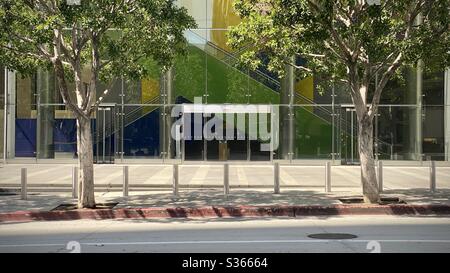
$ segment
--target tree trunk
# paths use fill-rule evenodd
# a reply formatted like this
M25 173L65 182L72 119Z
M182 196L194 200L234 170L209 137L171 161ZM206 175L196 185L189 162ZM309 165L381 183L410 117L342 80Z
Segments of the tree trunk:
M359 152L361 167L361 179L363 190L364 203L379 203L380 199L377 182L375 167L375 162L373 154L373 119L371 118L365 113L362 118L358 117L359 126L358 127L358 140Z
M93 158L93 148L91 130L91 120L80 116L77 120L77 140L78 162L79 166L78 203L78 208L95 208L94 185Z

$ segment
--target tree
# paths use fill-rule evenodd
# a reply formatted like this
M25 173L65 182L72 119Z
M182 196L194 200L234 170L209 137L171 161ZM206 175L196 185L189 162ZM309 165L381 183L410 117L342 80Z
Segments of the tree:
M95 208L93 168L93 148L91 132L91 117L107 94L115 78L140 79L149 75L148 59L152 59L165 69L171 66L172 60L177 53L184 52L187 42L183 34L185 30L195 26L194 20L187 14L187 10L176 6L173 0L98 0L94 1L38 0L0 0L0 63L23 74L31 74L40 66L54 71L59 91L67 108L73 112L77 122L77 148L79 167L78 208ZM84 67L89 67L89 81L87 87L83 86L81 72ZM97 90L100 81L109 86L106 90ZM70 82L74 82L75 90L67 88ZM71 2L81 2L76 5Z
M354 103L358 122L358 143L361 166L361 178L364 200L369 203L380 202L373 153L373 121L378 109L380 98L386 83L398 73L400 67L418 66L422 69L427 69L420 60L428 60L441 69L450 64L449 0L388 0L382 1L350 0L235 0L234 7L242 19L241 23L230 31L229 42L232 47L237 48L250 44L255 45L241 56L241 61L252 68L256 68L262 64L257 57L262 51L270 57L268 68L283 75L283 68L287 63L293 66L302 74L314 74L325 75L335 82L341 82L348 86L348 90ZM372 98L368 98L369 84L376 76L380 79L374 89ZM292 56L299 56L307 61L307 66L296 65Z

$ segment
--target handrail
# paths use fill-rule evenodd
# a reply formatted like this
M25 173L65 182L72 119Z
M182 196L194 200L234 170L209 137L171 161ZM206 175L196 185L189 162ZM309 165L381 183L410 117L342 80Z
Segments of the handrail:
M125 119L129 116L130 116L135 113L140 111L141 110L145 107L150 107L147 105L145 106L140 106L137 108L127 113L124 118ZM143 103L144 104L152 104L160 99L160 96L157 96Z
M205 41L205 46L209 46L214 48L215 50L219 51L223 54L236 61L239 61L238 57L237 57L231 53L208 41L204 38L196 33L192 32L194 35ZM250 72L255 73L264 78L274 85L279 89L280 88L280 84L279 80L275 79L269 75L268 75L264 73L259 70L254 70ZM322 107L318 104L317 104L312 100L301 94L297 93L296 92L296 96L311 103L315 106L318 107ZM224 62L225 58L221 59L218 59L229 65L234 67L233 65L228 62ZM273 91L279 93L271 88L271 87L266 85L268 87Z

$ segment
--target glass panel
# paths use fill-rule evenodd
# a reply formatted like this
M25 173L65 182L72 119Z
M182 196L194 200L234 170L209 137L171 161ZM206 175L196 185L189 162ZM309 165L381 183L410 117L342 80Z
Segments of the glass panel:
M55 105L43 104L39 108L39 119L38 128L39 132L38 139L38 159L73 159L77 158L77 134L76 120L70 115L64 115L69 113L69 111L59 110L54 110L63 106L62 104Z
M224 138L224 119L223 115L219 114L213 114L204 117L206 124L205 128L207 133L203 135L206 139L207 151L207 160L227 160L228 156L228 151L225 139Z
M56 122L55 111L57 109L63 109L58 105L53 105L56 103L60 103L55 100L59 99L56 95L58 94L54 74L52 71L46 71L39 68L36 74L36 89L39 96L39 109L37 119L37 129L38 133L37 142L37 157L40 159L44 159L55 158L54 135L54 128Z
M36 98L35 94L36 90L36 76L34 75L30 77L24 77L19 74L16 74L16 109L15 132L15 157L36 157L36 137L37 119Z
M147 60L145 64L146 68L150 74L147 78L137 81L123 80L124 103L127 104L156 104L161 103L160 97L160 89L161 67L156 64L153 60Z
M210 26L210 24L207 19L207 0L176 0L176 1L179 7L180 6L187 8L188 14L194 18L198 26L198 28L206 28Z
M97 110L95 122L94 145L94 162L100 164L105 164L114 163L115 156L116 134L116 108L113 106L100 106Z
M226 146L227 151L229 160L247 160L248 156L248 122L247 115L243 113L231 115L226 116L226 128L230 128L232 134L228 133L227 137Z
M160 128L164 130L160 130L160 134L161 144L164 145L160 149L163 154L165 159L173 159L177 162L182 160L183 152L183 143L182 138L183 128L183 124L182 105L164 105L165 112L164 121L160 124Z
M185 114L184 117L184 145L185 160L204 160L204 154L205 144L203 136L203 128L205 121L202 113L197 113L195 114Z
M280 104L279 87L279 80L278 82L272 78L269 78L269 76L258 72L250 72L251 77L249 85L249 97L250 95L249 102L251 104Z
M359 164L358 141L358 126L356 113L354 107L342 107L340 110L339 120L340 130L340 136L341 144L340 142L341 164Z
M257 115L249 114L249 120L248 122L249 126L248 130L248 134L250 141L250 161L270 161L271 150L270 152L272 135L271 117L271 113L258 113Z
M414 107L386 106L380 106L378 112L378 136L377 143L378 147L379 159L400 160L419 160L420 156L418 151L421 144L419 141L419 137L421 123L420 108Z
M444 105L444 71L439 71L441 72L436 72L424 73L423 78L423 101L424 105Z
M155 105L153 106L124 106L124 115L122 116L120 124L123 124L123 156L124 160L137 159L157 159L161 158L161 138L163 131L163 126L161 123L161 114L163 111L163 105Z
M321 78L318 74L314 76L309 76L305 78L296 78L295 86L297 102L299 104L332 104L333 85L330 80Z
M445 160L444 151L445 153L445 147L444 124L442 121L444 120L444 106L425 106L423 112L424 119L423 122L423 131L422 133L423 137L423 141L422 145L423 153L427 159L436 160Z
M236 13L233 7L233 0L207 0L208 11L207 16L210 23L210 27L214 28L225 29L238 24L241 20L239 16Z
M338 104L353 104L350 93L348 89L349 87L346 85L342 83L335 83L334 85L335 99L335 103Z
M249 85L255 81L249 77L247 70L243 69L238 69L236 66L236 57L228 51L226 45L224 44L217 45L209 41L205 46L205 50L207 54L207 61L208 79L207 83L208 103L248 103L248 95ZM210 33L223 32L225 31L212 31Z
M176 103L183 103L194 102L194 97L199 97L203 99L206 91L206 54L204 50L205 44L205 40L198 36L196 32L188 31L187 36L190 43L187 56L178 56L175 61L173 72L174 73L173 80L173 90L172 90Z
M406 68L401 71L401 77L395 78L389 80L384 90L380 100L381 104L417 104L417 81L418 73L416 68ZM370 98L370 96L367 97Z
M294 127L295 125L294 134L294 159L330 159L332 151L332 134L331 107L317 106L294 106Z
M98 82L97 87L96 96L97 100L103 95L102 103L113 103L120 104L121 100L122 90L126 88L130 91L130 94L135 94L136 90L140 90L140 82L134 82L122 81L122 79L114 79L111 86L108 86L111 84L109 83ZM110 90L106 95L103 94L106 89ZM83 73L84 75L84 70Z

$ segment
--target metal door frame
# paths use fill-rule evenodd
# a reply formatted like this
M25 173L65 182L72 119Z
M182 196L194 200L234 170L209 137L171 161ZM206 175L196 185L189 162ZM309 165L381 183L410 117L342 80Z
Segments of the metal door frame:
M184 114L187 113L193 114L196 113L202 113L203 122L205 122L205 118L204 114L208 112L203 109L203 107L226 106L226 109L224 113L232 113L237 114L242 112L237 111L233 111L233 109L227 109L242 106L249 106L249 104L203 104L199 105L189 104L183 104L183 108L182 112L183 118L181 137L184 136L184 129L185 123ZM273 105L261 105L255 104L258 108L262 107L266 107L269 109L267 113L270 115L270 122L271 126L270 130L271 134L271 146L275 137L273 127L274 117L273 108L272 110ZM244 161L251 161L251 150L250 140L248 136L245 141L247 142L247 159ZM184 137L182 137L180 146L182 150L181 161L185 163L185 141ZM195 161L207 161L207 141L203 137L203 142L204 148L202 156L204 159ZM245 112L245 129L248 134L249 128L249 116L250 112ZM275 151L270 151L269 160L259 162L273 162L273 152ZM228 160L226 161L235 161L239 162L241 160ZM218 160L209 160L215 162Z
M355 106L351 104L350 105L342 104L341 107L340 124L339 129L341 133L341 138L340 142L341 142L340 148L341 160L341 164L346 165L359 165L360 163L358 155L358 150L357 152L358 147L357 143L358 125ZM350 121L351 135L347 136L348 132L347 131L348 126L347 113L350 112ZM348 137L350 137L350 158L348 155L348 148L347 143ZM345 145L341 145L344 141ZM356 126L356 132L354 131ZM341 150L345 148L345 151Z
M96 140L96 153L95 160L96 164L114 164L118 142L118 132L115 131L117 125L116 122L116 113L115 111L116 107L116 103L103 103L98 106L96 113ZM106 143L107 139L106 132L107 131L105 119L106 119L106 112L109 111L110 119L109 126L111 127L109 131L111 133L109 143L109 151L108 155L109 159L108 161L105 154L107 150ZM100 115L102 115L102 128L99 128L98 120ZM99 135L100 129L102 132L102 140L99 139ZM99 158L100 151L102 158ZM101 142L102 146L98 147ZM113 146L112 141L115 141Z

